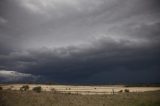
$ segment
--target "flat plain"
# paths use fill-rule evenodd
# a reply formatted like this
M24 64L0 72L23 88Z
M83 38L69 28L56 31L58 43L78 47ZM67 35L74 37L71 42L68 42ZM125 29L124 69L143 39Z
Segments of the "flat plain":
M160 88L158 87L126 87L123 85L117 85L97 86L82 86L62 85L52 85L32 84L27 84L29 87L29 90L22 92L19 90L22 86L26 84L11 84L7 85L0 85L3 89L4 90L0 90L0 106L160 106ZM42 86L42 91L39 93L32 91L33 88L38 86ZM125 92L126 89L130 90L128 91L130 92ZM122 91L124 92L119 92Z
M27 85L29 86L29 90L31 90L35 87L40 86L42 87L42 91L52 91L53 89L59 92L64 93L81 94L85 95L88 94L86 95L93 94L110 94L117 93L121 91L125 91L125 89L128 89L130 93L131 92L140 92L151 91L155 91L160 90L160 87L127 87L124 85L109 85L93 86L81 86L65 85L53 85L37 84L9 84L5 85L1 85L5 91L5 89L16 90L20 90L20 89L23 85Z

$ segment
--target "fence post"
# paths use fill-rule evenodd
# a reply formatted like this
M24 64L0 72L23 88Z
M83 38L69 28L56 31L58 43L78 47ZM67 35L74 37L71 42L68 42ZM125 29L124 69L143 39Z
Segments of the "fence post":
M114 96L114 89L112 89L112 93Z

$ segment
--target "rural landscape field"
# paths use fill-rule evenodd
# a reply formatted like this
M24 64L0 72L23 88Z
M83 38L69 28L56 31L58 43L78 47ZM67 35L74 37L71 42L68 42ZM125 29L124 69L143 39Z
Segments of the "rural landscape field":
M160 106L160 0L0 0L0 106Z
M52 85L32 84L27 84L29 85L23 84L10 84L8 85L1 85L0 96L0 106L160 106L160 87L126 87L122 85L116 85L96 86L86 86L56 85ZM32 90L37 87L41 87L40 91ZM25 87L29 87L25 90L20 89L24 87Z

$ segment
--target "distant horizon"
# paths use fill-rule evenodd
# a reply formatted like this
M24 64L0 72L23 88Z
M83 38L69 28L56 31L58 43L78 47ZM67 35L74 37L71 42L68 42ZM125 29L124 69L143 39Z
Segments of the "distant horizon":
M40 84L44 85L42 84L46 85L44 84L49 85L73 85L77 86L82 85L91 86L94 85L92 86L96 85L103 86L107 85L105 86L110 85L117 85L132 86L160 86L160 83L156 82L158 83L153 83L155 82L151 83L152 82L148 83L144 82L145 83L141 82L143 83L117 83L119 82L115 83L66 83L52 82L0 82L0 84L3 84L1 85L6 84Z

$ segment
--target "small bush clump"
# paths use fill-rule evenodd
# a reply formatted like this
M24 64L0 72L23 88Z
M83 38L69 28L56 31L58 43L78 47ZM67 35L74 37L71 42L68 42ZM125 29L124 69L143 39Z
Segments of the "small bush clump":
M124 90L121 90L117 92L121 93L124 92L122 91Z
M125 89L124 92L128 92L126 93L130 92L129 89Z
M34 87L33 90L34 91L38 93L40 93L42 90L41 86L37 86L39 87Z
M66 93L69 95L71 95L71 92Z
M29 86L27 85L23 85L20 89L20 91L25 91L29 90Z
M3 89L0 85L0 90L4 90Z

